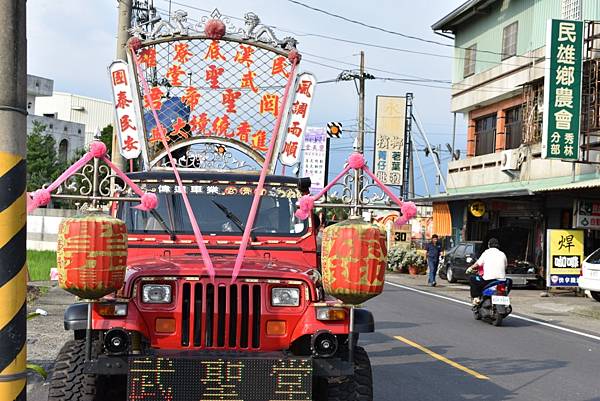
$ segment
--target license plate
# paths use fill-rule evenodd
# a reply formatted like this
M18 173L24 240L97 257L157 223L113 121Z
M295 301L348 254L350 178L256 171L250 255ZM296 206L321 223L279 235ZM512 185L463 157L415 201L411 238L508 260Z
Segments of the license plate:
M210 400L288 400L296 401L312 399L312 361L307 358L269 359L244 358L226 359L185 358L141 357L134 357L129 359L128 392L130 401L161 401L170 400L187 401Z
M507 296L499 296L496 295L492 296L492 304L497 305L503 305L507 306L510 305L510 298Z
M600 279L600 271L598 270L589 270L587 271L589 278L596 279Z

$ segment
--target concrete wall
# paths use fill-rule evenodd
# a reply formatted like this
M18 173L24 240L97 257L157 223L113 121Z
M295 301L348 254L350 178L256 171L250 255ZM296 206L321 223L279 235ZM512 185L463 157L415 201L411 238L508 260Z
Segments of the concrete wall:
M544 62L547 20L554 18L562 18L562 2L558 0L512 0L508 1L497 1L488 13L483 13L476 18L472 18L462 25L455 33L455 59L453 71L453 92L451 106L452 111L465 113L477 107L514 96L520 89L520 85L544 76ZM503 28L516 21L518 22L517 55L504 60L501 57ZM475 75L464 78L464 65L465 49L476 42L478 51L476 56ZM600 2L596 0L582 0L583 20L600 20Z
M27 131L28 135L32 131L34 124L34 120L46 126L45 133L51 135L54 139L56 143L56 150L59 151L59 146L62 141L66 140L68 144L67 161L72 158L77 150L84 148L85 142L85 125L78 123L42 116L32 115L27 115Z
M27 216L27 249L34 250L56 250L58 229L59 225L63 218L72 216L76 214L76 210L62 209L38 209Z
M77 122L85 125L86 139L86 143L89 143L96 131L102 129L108 125L113 124L114 114L114 110L112 102L88 97L58 92L54 92L53 96L36 99L36 114L55 114L57 118L69 121Z
M473 157L461 160L450 162L448 167L447 184L449 190L484 185L489 185L516 182L524 182L559 177L570 177L572 173L572 164L556 160L541 159L541 144L511 150L516 153L524 152L525 158L521 168L512 176L501 171L502 153L496 153ZM576 164L576 175L593 174L598 172L598 166L586 164Z

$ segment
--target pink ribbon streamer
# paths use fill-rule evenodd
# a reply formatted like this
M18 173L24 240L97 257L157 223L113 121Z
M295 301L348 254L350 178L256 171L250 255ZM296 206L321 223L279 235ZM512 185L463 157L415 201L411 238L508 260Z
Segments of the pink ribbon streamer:
M139 77L144 89L144 95L150 107L157 127L159 131L162 143L166 151L176 179L194 234L197 244L202 256L203 261L212 282L214 282L215 272L213 264L207 249L199 226L194 214L187 195L184 189L183 184L170 149L167 142L165 129L160 122L157 112L152 100L148 83L143 74L135 49L132 46L131 51L132 58L136 67Z
M277 140L284 112L280 112L277 118L270 143L260 175L256 190L246 224L238 253L232 274L231 283L235 281L239 273L247 248L251 231L253 227L264 185L265 180L268 170L269 163L272 157ZM284 92L281 109L286 105L296 68L298 59L293 59L290 74Z
M27 211L28 213L41 206L47 205L51 198L51 192L57 189L63 182L76 173L94 158L101 158L118 176L124 180L141 199L141 204L135 207L145 211L153 209L158 205L158 200L154 194L145 193L134 183L116 166L106 157L106 147L101 141L93 141L90 145L90 150L66 170L52 183L47 188L38 190L29 195L27 201Z
M306 195L301 198L299 202L299 207L294 214L301 219L305 219L309 217L314 207L314 203L326 193L351 169L362 169L384 192L391 200L401 207L401 211L406 215L401 218L400 221L406 222L413 218L416 212L416 209L411 201L406 203L400 199L371 172L366 165L362 154L358 153L353 153L348 160L348 164L341 173L336 176L328 185L315 196Z
M364 168L363 166L363 171L372 178L375 183L384 191L389 198L401 207L403 205L403 201L399 199L396 195L394 195L388 187L384 184L365 166Z

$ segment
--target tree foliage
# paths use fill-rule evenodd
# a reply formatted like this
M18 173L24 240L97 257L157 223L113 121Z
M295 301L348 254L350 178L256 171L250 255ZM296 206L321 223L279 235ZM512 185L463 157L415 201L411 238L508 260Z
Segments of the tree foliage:
M56 143L54 139L51 135L44 133L47 127L38 121L34 121L32 132L28 135L27 142L27 190L32 191L41 188L43 185L51 182L59 176L65 165L59 161L56 149Z

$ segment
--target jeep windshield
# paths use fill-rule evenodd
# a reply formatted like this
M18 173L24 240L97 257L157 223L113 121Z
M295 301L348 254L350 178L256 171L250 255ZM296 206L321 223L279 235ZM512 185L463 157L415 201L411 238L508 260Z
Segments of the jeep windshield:
M253 187L244 187L209 185L210 186L186 187L190 203L202 232L224 235L241 235L250 210L253 198ZM192 227L186 212L182 196L177 191L177 186L158 186L156 190L159 202L155 215L135 208L135 203L125 202L121 210L120 216L126 223L130 233L165 233L169 230L176 234L193 234ZM267 187L261 201L252 231L253 235L301 235L306 232L307 223L294 217L299 192L294 189L269 188Z

